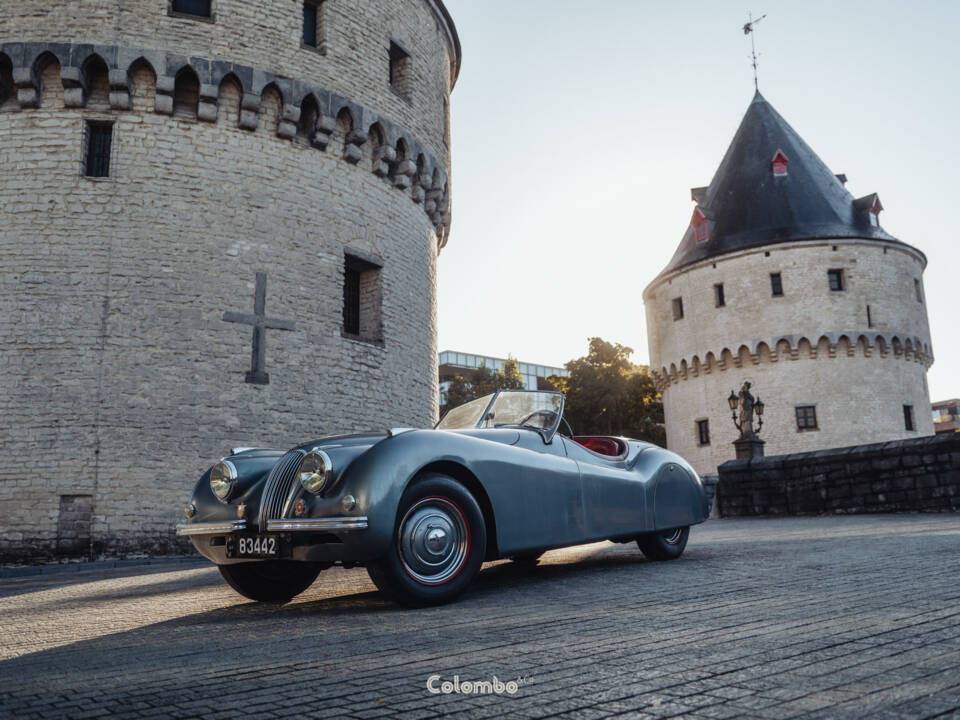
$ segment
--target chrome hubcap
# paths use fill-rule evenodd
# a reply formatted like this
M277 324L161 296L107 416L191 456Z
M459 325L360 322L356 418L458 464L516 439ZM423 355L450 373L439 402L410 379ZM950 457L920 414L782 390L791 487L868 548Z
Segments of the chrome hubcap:
M676 545L681 539L683 532L683 528L675 528L675 529L663 532L662 537L667 544Z
M463 515L453 503L443 498L426 498L414 504L405 514L400 523L398 533L398 546L401 562L410 576L423 584L440 584L449 580L459 572L466 560L469 534Z

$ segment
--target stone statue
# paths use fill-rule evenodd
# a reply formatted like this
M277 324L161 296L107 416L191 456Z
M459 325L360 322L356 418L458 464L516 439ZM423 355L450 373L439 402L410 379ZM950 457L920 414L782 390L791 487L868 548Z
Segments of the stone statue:
M740 414L739 419L741 432L743 437L750 437L755 435L753 427L754 406L755 400L753 396L749 391L752 383L745 381L739 393L740 409Z

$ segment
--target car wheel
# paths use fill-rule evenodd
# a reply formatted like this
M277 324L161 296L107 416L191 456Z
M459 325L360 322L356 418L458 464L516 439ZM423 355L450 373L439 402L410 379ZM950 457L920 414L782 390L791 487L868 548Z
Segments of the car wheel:
M367 565L369 576L382 592L403 605L412 606L434 605L449 602L463 591L480 569L486 552L486 529L481 509L474 498L464 486L447 476L430 474L408 487L400 501L393 540L385 556Z
M675 528L654 533L649 533L639 536L636 541L640 549L647 558L654 561L662 561L674 559L681 556L687 543L689 535L689 526L680 528Z
M320 571L315 565L309 563L274 560L268 560L259 562L235 564L218 566L222 575L229 585L240 594L252 600L272 602L283 602L288 601L308 588L316 579Z
M539 560L544 552L533 552L519 553L510 557L511 561L518 566L527 567L534 567L538 565Z

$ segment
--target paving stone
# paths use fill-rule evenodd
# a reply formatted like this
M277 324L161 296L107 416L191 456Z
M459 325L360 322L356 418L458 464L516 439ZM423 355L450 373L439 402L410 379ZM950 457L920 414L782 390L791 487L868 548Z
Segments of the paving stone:
M325 571L310 589L286 606L251 603L233 593L212 566L191 564L143 567L91 567L76 572L0 578L0 716L28 717L321 717L608 718L659 718L916 717L960 715L960 594L956 589L956 539L960 534L960 516L945 514L815 518L714 520L694 529L686 554L677 562L649 563L631 546L603 543L547 553L539 567L528 571L505 562L487 564L470 591L452 606L406 611L383 600L362 569ZM426 681L433 674L448 681L522 681L514 695L430 694Z

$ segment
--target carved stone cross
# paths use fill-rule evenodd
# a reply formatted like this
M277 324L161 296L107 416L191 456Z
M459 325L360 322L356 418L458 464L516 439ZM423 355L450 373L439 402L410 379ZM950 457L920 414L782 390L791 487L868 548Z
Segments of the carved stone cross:
M223 313L222 321L245 324L253 326L251 369L246 375L245 382L264 385L269 383L269 375L265 372L266 329L272 329L294 331L296 327L294 321L267 318L265 314L266 288L267 276L265 272L257 272L253 315L228 311Z

